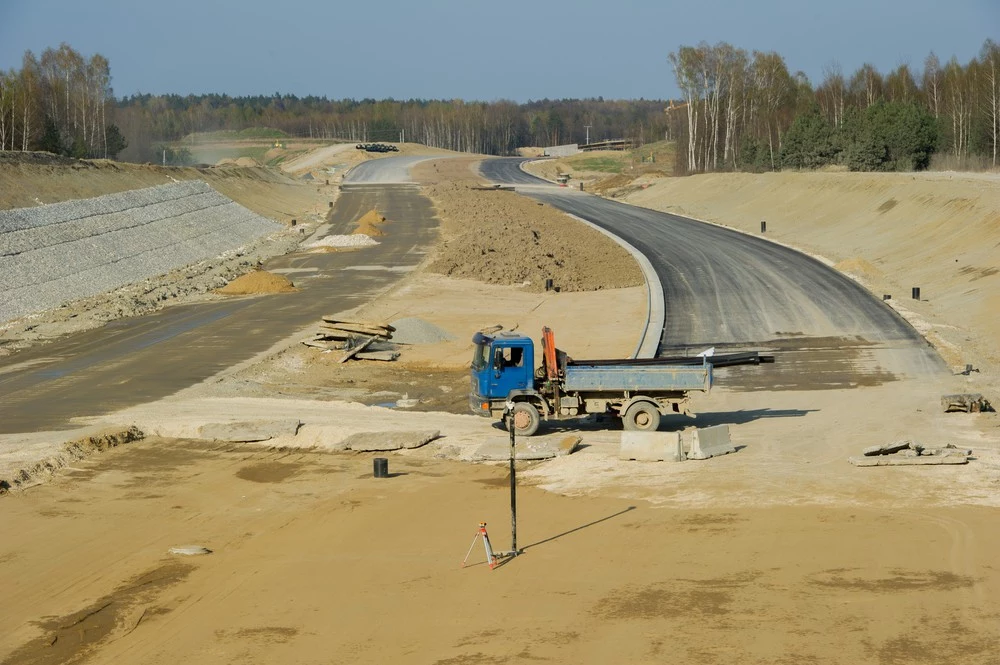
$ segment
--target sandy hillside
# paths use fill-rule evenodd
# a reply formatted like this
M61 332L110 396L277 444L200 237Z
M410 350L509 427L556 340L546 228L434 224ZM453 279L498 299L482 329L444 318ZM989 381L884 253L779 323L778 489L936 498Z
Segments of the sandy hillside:
M767 220L766 236L829 259L839 269L856 278L878 296L891 293L893 305L925 322L916 324L953 367L971 363L983 370L980 381L995 390L1000 386L1000 350L995 343L1000 334L1000 243L1000 175L941 173L897 174L815 173L778 173L770 174L713 174L661 180L625 197L629 203L704 219L758 234L761 220ZM911 299L911 287L921 287L921 301Z
M323 193L317 185L300 182L271 169L228 166L213 168L171 167L122 163L105 160L73 160L55 157L44 153L32 153L28 155L0 153L0 208L29 207L68 200L86 198L185 180L204 180L216 190L257 213L280 222L303 218L308 212L325 214Z

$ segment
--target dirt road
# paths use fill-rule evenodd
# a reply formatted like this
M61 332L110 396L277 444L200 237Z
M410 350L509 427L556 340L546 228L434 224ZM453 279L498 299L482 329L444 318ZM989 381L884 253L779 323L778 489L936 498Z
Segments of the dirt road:
M400 279L405 269L418 266L435 235L437 223L428 201L413 187L381 187L343 192L330 220L328 233L348 233L353 221L377 206L390 220L378 245L351 252L313 253L302 251L278 257L264 264L266 269L289 272L299 289L296 293L240 298L170 308L149 316L118 321L101 328L0 360L0 432L24 432L67 427L72 417L96 415L163 397L250 358L327 314L358 306ZM349 270L355 265L390 266L395 270Z

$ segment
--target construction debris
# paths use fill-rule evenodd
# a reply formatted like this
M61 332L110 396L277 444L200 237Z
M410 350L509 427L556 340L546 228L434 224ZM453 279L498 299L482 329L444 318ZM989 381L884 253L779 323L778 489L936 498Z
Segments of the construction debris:
M984 398L981 394L975 393L968 393L964 394L957 394L945 395L941 397L941 404L945 413L954 412L976 413L981 412L991 412L994 410L989 401Z
M966 464L973 451L967 449L960 449L952 444L948 444L942 447L927 447L919 442L910 440L903 440L864 449L862 457L850 457L849 462L855 466L862 467L905 465L943 465Z
M565 435L561 437L550 436L523 438L517 438L515 446L515 459L519 461L533 461L550 459L559 456L565 456L573 453L579 445L582 439L576 435ZM471 458L473 462L488 461L501 461L508 460L510 455L510 446L509 437L496 437L488 440L478 447Z
M348 449L357 452L378 452L418 448L440 437L440 431L436 430L430 431L398 431L364 432L351 435L337 447Z
M338 360L338 363L343 363L350 359L368 347L375 341L376 337L369 337L360 344L356 346Z
M337 361L341 363L351 359L382 361L395 361L399 356L396 345L388 343L396 329L392 325L367 321L352 321L329 315L323 317L319 329L312 338L301 341L304 345L325 351L342 350L348 352Z
M366 352L356 353L354 357L360 360L370 360L387 362L394 361L399 357L400 353L396 351L372 351L370 352Z
M210 423L205 424L200 427L198 433L200 438L211 440L248 443L264 441L283 436L295 436L302 423L297 419L274 419L268 420Z

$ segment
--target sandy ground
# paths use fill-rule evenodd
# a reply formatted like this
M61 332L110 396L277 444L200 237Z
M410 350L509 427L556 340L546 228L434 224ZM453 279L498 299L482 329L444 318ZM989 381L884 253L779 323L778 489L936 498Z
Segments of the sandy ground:
M506 467L463 463L483 441L505 436L485 418L436 412L415 413L369 405L411 395L435 408L460 410L455 395L465 396L470 330L494 323L515 326L536 337L542 323L555 328L559 345L574 355L626 355L642 328L625 324L644 307L643 288L558 294L449 278L420 271L354 314L367 318L421 317L455 335L455 341L406 349L393 367L335 366L330 355L300 346L294 336L260 357L166 400L116 415L167 438L135 443L71 463L44 484L2 497L5 531L18 537L0 540L0 595L0 654L2 663L355 662L503 663L526 661L718 663L996 663L1000 586L995 560L1000 482L1000 424L995 414L942 414L938 395L977 387L981 375L893 381L839 390L783 388L762 367L719 370L716 389L695 399L696 420L676 419L665 426L730 424L737 454L683 464L618 461L618 429L604 422L550 426L542 432L552 438L579 431L581 450L545 463L519 463L518 542L525 554L490 572L477 543L467 569L459 566L482 519L487 521L496 549L510 548ZM864 447L901 438L972 448L975 460L966 466L858 469L845 461ZM442 438L418 450L389 454L392 478L372 479L372 455L329 452L351 432L440 429ZM255 447L190 440L201 424L262 417L303 420L298 435ZM849 258L855 245L877 245L861 224L836 245ZM205 557L176 557L168 548L198 544L214 550ZM804 198L790 219L816 209Z

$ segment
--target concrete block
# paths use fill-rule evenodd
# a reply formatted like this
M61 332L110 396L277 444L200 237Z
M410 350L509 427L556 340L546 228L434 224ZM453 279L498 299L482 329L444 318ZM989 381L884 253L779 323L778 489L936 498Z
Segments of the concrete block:
M685 433L689 444L688 459L696 459L701 460L735 452L736 450L731 441L729 427L728 425L720 425L705 428L695 429Z
M679 432L647 432L623 431L621 437L619 458L623 460L652 461L664 461L679 462L685 459Z
M518 437L515 442L515 460L544 460L567 455L575 451L581 440L579 436L572 435L559 437L548 436L524 438ZM508 460L510 456L509 436L491 438L482 444L472 455L472 461L499 461Z
M869 457L851 457L847 460L856 467L892 466L929 465L956 465L967 464L969 460L967 456L959 454L906 457L898 455L892 455Z
M435 439L440 438L440 431L398 431L364 432L349 436L343 443L344 448L359 452L369 452L390 451L402 449L411 449L420 447Z
M281 436L294 436L297 432L302 423L297 419L286 419L217 423L210 423L203 425L199 428L199 438L233 442L255 442L264 441Z

